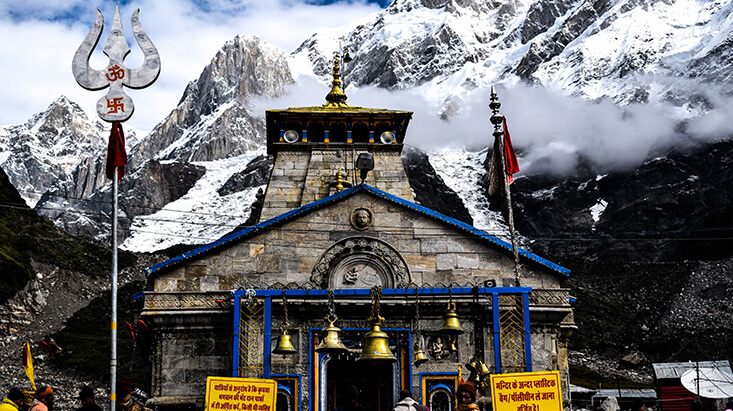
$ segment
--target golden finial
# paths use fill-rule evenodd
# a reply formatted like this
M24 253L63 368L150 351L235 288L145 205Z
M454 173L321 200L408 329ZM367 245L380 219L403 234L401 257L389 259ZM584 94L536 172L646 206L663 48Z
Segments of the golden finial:
M336 191L339 192L343 190L344 188L343 184L344 180L343 180L341 168L339 166L338 170L337 177Z
M341 88L341 84L339 67L340 53L335 53L334 62L332 88L326 97L327 102L324 107L331 108L349 107L346 101L347 97Z

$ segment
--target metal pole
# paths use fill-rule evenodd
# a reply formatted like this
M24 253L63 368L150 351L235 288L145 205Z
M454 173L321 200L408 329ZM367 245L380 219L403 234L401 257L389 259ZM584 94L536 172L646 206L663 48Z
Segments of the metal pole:
M495 139L494 143L498 148L500 163L500 170L499 174L502 180L502 187L504 191L507 205L507 217L514 257L515 286L520 287L520 280L519 266L520 264L518 247L514 225L513 211L509 181L506 176L506 161L504 153L504 131L503 127L504 121L504 117L499 112L500 105L494 86L491 89L490 102L489 106L492 111L492 116L489 118L494 127L493 135Z
M111 349L110 372L110 407L111 411L115 411L116 399L116 382L117 360L117 271L117 233L118 211L118 168L115 167L113 179L113 198L112 241L112 267L111 290Z

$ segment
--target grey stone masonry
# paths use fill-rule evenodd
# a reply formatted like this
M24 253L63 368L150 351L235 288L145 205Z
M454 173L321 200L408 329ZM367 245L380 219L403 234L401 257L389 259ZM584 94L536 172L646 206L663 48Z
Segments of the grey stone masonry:
M324 198L337 192L339 169L341 173L341 185L345 188L361 183L360 172L354 165L359 154L368 150L347 147L339 149L312 149L308 151L282 151L278 152L266 192L260 217L261 222L301 206ZM375 169L368 173L364 183L409 201L415 201L397 146L394 150L370 151L374 157Z

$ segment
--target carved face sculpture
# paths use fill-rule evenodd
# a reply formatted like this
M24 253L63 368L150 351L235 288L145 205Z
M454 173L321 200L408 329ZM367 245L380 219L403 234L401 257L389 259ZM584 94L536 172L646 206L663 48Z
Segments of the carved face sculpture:
M360 208L354 211L352 217L352 223L354 227L360 230L363 230L367 228L371 225L371 213L368 209Z

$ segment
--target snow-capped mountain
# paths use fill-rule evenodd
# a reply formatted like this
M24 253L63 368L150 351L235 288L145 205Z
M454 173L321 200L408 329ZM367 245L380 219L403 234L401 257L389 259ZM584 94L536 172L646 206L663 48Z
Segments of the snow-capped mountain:
M289 55L251 35L240 35L225 44L198 78L188 85L178 105L137 145L128 137L130 166L120 189L127 194L121 201L124 246L132 250L159 249L179 243L206 243L247 220L251 200L262 185L269 163L261 161L264 127L263 114L254 110L253 99L276 98L291 92L291 85L317 75L325 84L330 78L332 56L341 43L354 59L343 68L347 94L371 87L413 91L433 103L437 110L417 115L455 119L467 97L493 83L505 83L505 95L522 82L595 101L611 100L619 104L665 105L676 113L677 124L660 130L678 130L691 140L685 120L725 105L704 91L715 88L718 95L724 96L731 71L726 50L730 46L731 4L722 2L608 0L592 2L561 0L490 2L467 0L397 0L382 11L338 28L317 32ZM28 193L25 200L33 203L46 193L38 208L70 232L106 237L110 210L108 189L101 174L106 133L102 124L94 125L77 108L40 113L25 125L3 127L0 137L10 142L1 162L15 185ZM501 236L506 233L501 214L494 211L479 187L484 176L488 139L479 148L445 148L429 151L433 181L423 185L425 190L436 187L450 200L435 202L432 206ZM526 186L518 184L517 206L529 211L529 199L553 193L560 178L534 185L558 155L533 142L516 145L526 166L523 177L534 183ZM618 204L606 196L575 210L586 229L598 229ZM84 136L97 136L94 147L80 139L66 141L63 148L74 154L70 160L55 152L39 152L36 147L52 146L66 132L83 126L44 127L44 124L88 124ZM575 155L580 166L567 166L580 189L594 186L591 181L608 170L599 170L598 160ZM633 154L640 160L626 164L628 173L653 151L644 146ZM405 154L405 165L425 164L418 152ZM558 142L547 145L570 156L574 146ZM15 137L24 133L40 141L23 144ZM452 192L461 197L466 208L445 206L455 202ZM50 176L29 187L29 176ZM177 233L170 220L187 221ZM517 223L531 236L534 225ZM487 123L475 128L486 135ZM156 234L155 223L167 226ZM222 217L228 222L212 229ZM323 96L311 96L315 106ZM522 194L523 186L537 190ZM202 201L216 193L216 201ZM433 193L422 198L437 198Z
M353 86L375 85L392 89L420 88L425 95L446 101L480 87L496 83L528 82L594 100L608 98L621 105L634 102L667 101L693 109L703 90L692 87L685 79L695 79L694 84L711 83L730 91L728 81L733 74L730 67L733 20L733 4L726 1L597 0L518 0L506 2L475 0L396 0L384 11L338 29L324 30L313 35L294 52L294 57L305 56L313 63L314 72L325 78L329 75L329 59L341 43L354 59L342 70Z
M25 123L20 125L0 126L0 166L5 170L14 186L19 190L30 206L34 206L41 196L51 189L65 186L70 188L66 195L73 198L85 198L91 195L104 184L103 170L110 127L99 120L93 122L78 105L62 95L43 112L35 115ZM126 127L127 145L134 145L138 141L136 131Z

